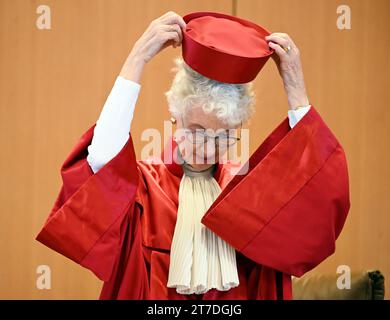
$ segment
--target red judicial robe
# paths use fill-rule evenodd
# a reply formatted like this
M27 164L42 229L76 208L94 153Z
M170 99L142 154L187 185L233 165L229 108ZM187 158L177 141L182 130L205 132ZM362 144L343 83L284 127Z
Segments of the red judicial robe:
M348 173L345 155L342 147L313 106L308 113L291 129L286 117L249 158L249 172L244 175L230 175L231 163L218 163L214 176L222 188L222 192L200 221L236 249L237 265L240 283L238 287L225 291L211 290L203 294L182 295L177 293L175 288L166 288L170 256L170 250L177 214L179 184L183 173L181 166L176 163L151 163L147 161L136 160L132 137L115 157L94 174L86 160L88 146L92 140L94 125L87 130L78 141L61 167L63 184L48 218L36 239L47 246L89 269L104 283L100 299L292 299L291 275L300 276L317 265L335 251L335 242L341 231L350 207ZM170 142L165 146L164 152L172 152L175 143L171 136Z

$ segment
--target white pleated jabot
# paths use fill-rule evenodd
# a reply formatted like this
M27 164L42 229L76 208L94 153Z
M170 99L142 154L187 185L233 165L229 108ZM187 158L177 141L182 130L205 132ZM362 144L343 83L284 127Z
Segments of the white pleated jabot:
M193 169L185 162L182 166L184 173L181 180L179 190L177 218L171 247L169 273L167 287L174 288L181 294L202 294L213 288L222 291L226 291L239 285L235 249L211 231L200 222L202 217L221 192L221 188L213 175L215 165L203 171L193 171Z

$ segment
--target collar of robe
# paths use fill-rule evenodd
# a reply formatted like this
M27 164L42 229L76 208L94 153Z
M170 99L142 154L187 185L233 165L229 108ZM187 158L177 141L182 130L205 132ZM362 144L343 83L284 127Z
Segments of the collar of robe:
M182 166L183 173L179 189L179 200L177 218L171 248L169 271L167 287L174 288L180 294L202 294L212 289L216 289L220 291L226 291L239 285L235 249L201 223L202 217L221 192L220 187L213 175L218 165L213 165L203 171L196 171L181 158L180 152L178 153L179 160L183 161Z

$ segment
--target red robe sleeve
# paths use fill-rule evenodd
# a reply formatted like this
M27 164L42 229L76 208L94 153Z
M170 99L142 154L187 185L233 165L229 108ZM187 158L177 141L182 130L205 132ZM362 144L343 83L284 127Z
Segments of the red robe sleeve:
M235 176L229 183L203 217L201 222L240 252L255 262L294 276L300 276L314 267L335 251L335 242L341 231L350 207L348 170L345 154L342 147L320 116L313 105L307 114L291 129L286 118L267 138L251 156L247 163L249 165L247 174Z
M113 271L121 246L124 236L124 226L125 222L132 219L131 215L135 210L135 199L139 176L133 144L131 136L126 144L114 158L94 174L87 161L87 147L92 141L95 124L82 135L64 162L61 168L61 174L63 183L58 196L50 213L43 227L35 239L92 271L103 281L108 281Z

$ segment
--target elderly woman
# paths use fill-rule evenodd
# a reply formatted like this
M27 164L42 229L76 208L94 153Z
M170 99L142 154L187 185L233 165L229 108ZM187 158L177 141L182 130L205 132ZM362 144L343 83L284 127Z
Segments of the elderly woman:
M139 91L141 75L145 65L164 48L181 46L186 24L182 17L173 12L168 12L152 22L134 46L124 64L97 122L85 132L61 167L63 186L48 219L36 239L94 272L104 283L100 299L292 299L291 275L301 276L334 252L335 241L344 223L349 207L348 179L344 153L340 145L307 98L298 50L289 36L283 33L274 33L267 37L284 84L289 106L288 117L270 135L249 159L247 172L235 176L232 170L237 164L220 161L228 148L238 141L237 129L247 122L253 113L254 98L251 83L232 84L210 79L194 70L180 58L176 58L176 72L171 88L166 94L170 112L177 129L160 156L136 161L130 127Z

